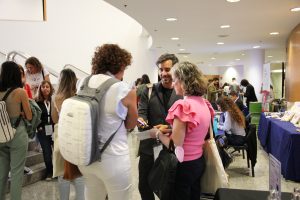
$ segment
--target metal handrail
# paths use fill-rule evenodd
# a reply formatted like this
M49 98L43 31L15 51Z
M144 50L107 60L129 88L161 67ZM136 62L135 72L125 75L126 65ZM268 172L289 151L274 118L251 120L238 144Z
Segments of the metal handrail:
M6 60L15 61L15 57L18 56L23 57L21 58L27 59L32 56L30 56L30 55L20 51L12 51L8 53L6 57ZM42 66L45 67L49 73L57 78L59 77L59 73L54 70L51 68L50 68L45 65Z
M8 56L4 53L0 51L0 54L4 55L5 57Z
M69 66L74 68L79 71L88 76L89 74L90 76L90 74L82 70L77 67L73 66L75 65L69 64L65 64L63 68L64 69L65 69Z

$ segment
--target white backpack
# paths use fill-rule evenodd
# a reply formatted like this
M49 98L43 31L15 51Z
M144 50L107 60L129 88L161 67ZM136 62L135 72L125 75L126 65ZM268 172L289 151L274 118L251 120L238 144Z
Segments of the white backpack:
M64 159L76 165L85 166L90 164L97 160L101 160L101 154L105 149L115 134L118 130L113 133L101 150L99 149L98 126L97 128L100 109L100 102L110 86L119 81L114 78L110 78L97 88L91 88L87 86L91 76L84 79L84 81L77 95L67 99L63 102L60 113L58 125L58 142L60 151Z
M2 100L0 102L0 143L4 143L8 142L13 139L14 136L16 132L16 130L12 125L10 121L9 115L8 115L6 106L6 102L5 102L10 93L17 88L10 88L6 93ZM19 124L21 119L21 116L20 116L17 121L15 125L16 128Z

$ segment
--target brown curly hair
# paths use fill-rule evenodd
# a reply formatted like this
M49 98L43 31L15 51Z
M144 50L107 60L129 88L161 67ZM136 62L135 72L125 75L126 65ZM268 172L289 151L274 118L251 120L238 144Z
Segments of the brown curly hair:
M184 95L189 96L201 96L206 93L207 87L207 81L203 74L198 68L195 64L185 61L187 62L182 62L178 64L180 65L176 65L171 69L172 71L174 76L182 83L184 91Z
M245 128L245 118L243 114L236 104L235 105L234 101L229 98L224 96L225 97L220 97L217 101L217 103L220 107L222 112L224 112L228 111L230 114L232 120L237 122L238 124L244 128Z
M25 66L27 70L27 64L30 64L37 68L37 71L40 72L42 71L43 67L40 61L35 57L29 57L25 62Z
M104 44L103 46L97 47L92 60L92 68L93 74L103 74L107 72L109 72L113 74L116 74L123 69L124 69L129 65L131 64L132 60L132 55L126 50L119 47L118 45L114 44Z

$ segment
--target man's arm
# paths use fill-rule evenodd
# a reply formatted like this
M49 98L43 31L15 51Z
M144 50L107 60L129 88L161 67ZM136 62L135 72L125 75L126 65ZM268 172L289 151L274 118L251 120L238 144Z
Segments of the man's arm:
M148 106L149 102L148 93L149 88L148 87L144 87L146 88L142 91L139 104L138 105L138 114L139 118L143 118L144 121L148 123Z

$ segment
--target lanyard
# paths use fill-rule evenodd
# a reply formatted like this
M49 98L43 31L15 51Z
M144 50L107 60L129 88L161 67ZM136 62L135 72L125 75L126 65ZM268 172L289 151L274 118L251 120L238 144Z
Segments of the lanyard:
M46 122L50 123L50 118L51 104L49 101L44 101L45 106L47 110L47 113L48 121Z

